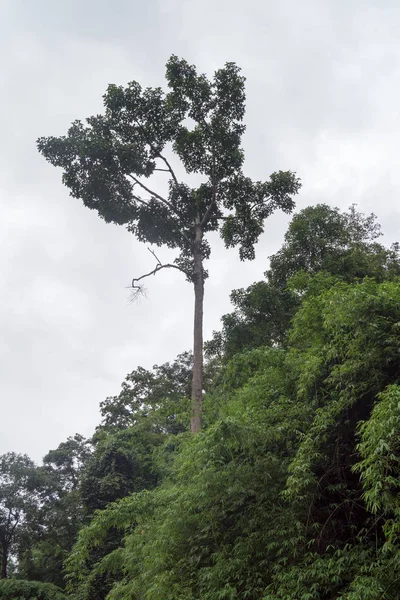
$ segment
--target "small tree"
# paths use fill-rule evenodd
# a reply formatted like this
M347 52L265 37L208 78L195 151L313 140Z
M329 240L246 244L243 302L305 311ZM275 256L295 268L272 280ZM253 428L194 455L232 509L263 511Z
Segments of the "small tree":
M240 141L246 127L242 124L245 111L245 80L235 63L228 63L210 80L185 61L172 55L166 66L166 77L169 89L167 94L160 88L143 88L135 81L125 88L110 84L104 97L105 114L89 117L85 124L75 120L65 136L38 139L38 149L50 163L63 169L63 181L73 197L82 199L86 206L97 211L105 221L125 225L140 241L181 250L173 264L163 264L153 252L157 264L152 271L134 279L131 284L135 294L141 291L143 279L165 268L179 269L194 286L195 301L194 314L194 359L192 387L191 431L198 432L201 428L201 419L203 363L203 309L204 281L207 275L203 265L211 252L205 235L218 230L227 247L239 246L240 260L255 258L254 246L263 230L264 220L277 208L290 213L295 205L292 198L300 189L300 183L293 172L274 172L266 182L254 182L242 173L244 155ZM180 160L186 174L198 174L205 180L196 187L190 187L179 178L169 159L171 145L175 156ZM163 195L142 181L154 175L156 171L164 171L169 179L166 191Z
M61 443L56 448L49 451L43 459L43 466L37 467L36 471L38 488L40 495L36 513L28 513L25 526L18 537L18 578L45 581L63 587L65 586L63 567L63 563L76 540L77 534L85 518L79 486L82 471L91 454L91 443L78 433Z

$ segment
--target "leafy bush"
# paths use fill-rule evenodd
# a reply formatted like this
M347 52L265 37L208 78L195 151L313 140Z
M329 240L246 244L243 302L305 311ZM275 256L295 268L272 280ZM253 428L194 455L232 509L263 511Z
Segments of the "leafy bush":
M56 586L49 583L45 583L34 581L11 579L0 580L0 600L67 600L67 596Z

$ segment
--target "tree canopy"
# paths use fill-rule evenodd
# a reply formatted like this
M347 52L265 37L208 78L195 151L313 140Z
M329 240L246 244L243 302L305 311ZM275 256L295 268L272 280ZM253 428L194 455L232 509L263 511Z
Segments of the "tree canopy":
M308 284L310 276L322 271L340 281L353 282L360 281L367 276L383 281L400 275L400 256L398 243L388 248L377 242L382 231L374 214L365 215L357 211L355 204L344 212L323 203L303 209L295 214L288 228L282 248L269 258L269 267L265 273L265 280L254 283L246 289L232 290L231 300L236 310L222 317L222 332L215 332L212 340L207 342L206 349L209 355L219 354L230 357L240 350L253 348L266 344L283 343L292 319L301 302L301 296Z

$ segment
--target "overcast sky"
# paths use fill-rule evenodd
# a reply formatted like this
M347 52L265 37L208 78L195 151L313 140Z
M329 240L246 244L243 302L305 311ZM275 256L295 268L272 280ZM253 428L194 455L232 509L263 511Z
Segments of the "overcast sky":
M163 85L165 62L175 53L209 74L229 60L239 63L247 79L246 173L258 180L265 179L276 169L295 170L304 182L297 208L323 201L345 209L355 201L363 212L376 212L386 234L385 243L400 238L399 132L400 128L400 2L393 0L105 0L0 0L0 42L2 61L0 72L0 256L1 266L0 289L0 451L26 452L36 460L76 431L89 436L99 421L99 401L118 393L121 381L133 368L173 360L176 354L191 347L193 290L178 273L163 272L147 283L148 297L130 305L127 287L132 277L154 267L149 252L122 228L106 224L63 189L60 171L49 165L36 151L35 141L40 136L64 134L71 121L102 111L101 97L109 83L125 84L133 79L150 86ZM288 218L277 214L269 220L253 263L240 263L236 251L225 251L220 243L214 243L205 303L205 337L219 327L219 317L229 310L229 291L261 279L270 255L281 246ZM160 257L172 256L160 250Z

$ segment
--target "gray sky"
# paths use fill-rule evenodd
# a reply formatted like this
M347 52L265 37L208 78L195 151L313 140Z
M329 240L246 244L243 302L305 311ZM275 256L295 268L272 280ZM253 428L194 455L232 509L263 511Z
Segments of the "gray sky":
M75 431L89 436L99 421L98 402L117 393L124 376L139 364L148 367L171 359L192 345L192 289L178 273L162 272L147 282L148 296L137 304L129 304L127 286L133 277L154 267L149 252L122 228L106 224L63 189L60 171L46 163L36 152L35 141L39 136L64 134L70 122L101 111L101 97L108 83L124 84L134 79L145 85L163 85L165 61L176 53L210 74L229 60L239 63L247 79L246 172L255 179L266 179L274 169L294 169L304 182L297 208L323 201L344 208L355 201L364 212L375 211L390 243L400 236L399 180L400 82L400 3L394 0L193 0L71 0L62 4L51 0L0 0L0 45L2 60L0 75L0 246L1 250L0 307L0 451L26 452L37 460ZM229 292L261 278L269 257L281 245L288 218L277 214L269 220L253 263L240 263L236 251L226 251L217 240L214 245L206 291L205 322L206 339L219 325L219 317L229 310ZM160 256L170 258L171 253L160 251Z

